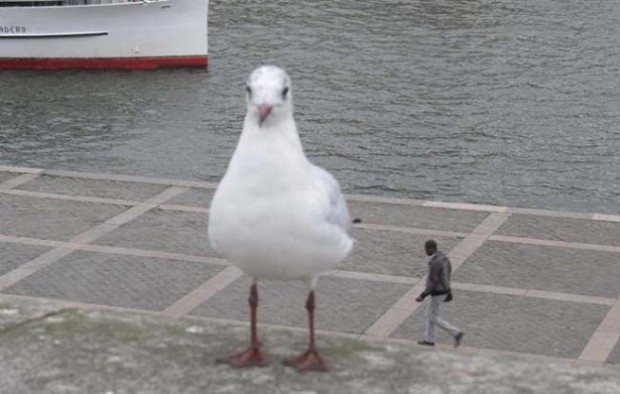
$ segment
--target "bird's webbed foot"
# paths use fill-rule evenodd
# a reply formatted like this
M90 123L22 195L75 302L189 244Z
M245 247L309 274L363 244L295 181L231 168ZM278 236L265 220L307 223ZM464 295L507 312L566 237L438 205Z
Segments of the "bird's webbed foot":
M310 348L299 356L295 358L286 361L285 360L283 364L290 367L295 368L298 372L303 373L313 371L320 372L324 372L328 371L327 365L316 349Z
M261 350L260 346L252 346L244 351L236 354L219 358L216 361L216 363L221 364L227 364L233 367L237 368L260 367L265 367L269 365L268 361Z

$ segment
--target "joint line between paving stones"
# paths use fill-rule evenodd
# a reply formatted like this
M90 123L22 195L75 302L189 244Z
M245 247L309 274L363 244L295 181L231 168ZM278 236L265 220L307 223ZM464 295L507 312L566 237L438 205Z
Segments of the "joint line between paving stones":
M347 198L353 201L357 201L419 206L463 210L469 210L487 212L506 212L516 214L539 216L576 218L577 219L599 221L620 222L620 215L593 213L580 213L539 209L502 207L484 204L464 203L456 203L437 201L430 201L418 200L348 194ZM47 175L59 177L80 178L94 180L108 180L113 181L154 184L210 189L214 189L217 184L208 182L177 180L136 176L116 175L53 170L5 166L0 166L0 171L19 173L23 175ZM193 210L184 206L167 205L161 209L182 210L203 212L204 208L200 208ZM110 199L101 203L112 203ZM0 184L0 192L2 189L2 184Z
M620 297L612 306L591 337L578 358L580 360L600 362L605 362L620 339Z
M5 192L27 183L39 177L41 173L25 173L27 174L22 174L9 179L6 181L0 184L0 191Z
M620 253L620 246L605 245L563 241L547 240L533 238L497 235L492 235L488 240L508 243L512 243L528 245L536 245L561 248L576 249L596 251L616 253Z
M215 189L216 185L215 183L200 181L194 181L176 180L163 178L139 176L110 174L92 173L72 171L47 169L21 167L5 166L0 165L0 171L20 173L45 175L69 178L77 178L95 180L100 180L153 184L157 184L169 186L189 187L209 189Z
M381 316L365 331L364 335L383 337L388 337L407 319L416 311L420 304L414 300L424 290L426 279L426 274L422 279L399 299ZM479 248L483 245L485 241L507 221L511 213L491 213L469 234L448 253L454 271L469 257Z
M542 240L527 238L493 235L487 239L493 241L512 243L527 245L537 245L561 248L590 250L597 251L615 253L620 253L620 247L616 246L578 243L559 241ZM0 234L0 242L30 245L50 246L58 246L70 243L65 241L51 240L27 237L19 237ZM98 245L92 245L92 247L106 248L105 252L116 254L133 254L140 255L147 252L149 255L158 254L168 254L170 253L158 251ZM194 261L202 256L182 254L173 254L180 257L171 258L177 260L190 259ZM433 235L435 231L429 229L426 234ZM162 204L156 208L161 209L168 204ZM78 244L70 244L70 246L79 247ZM138 205L143 203L137 203Z
M163 312L164 314L174 318L180 318L188 314L197 307L211 298L230 284L242 276L243 272L233 266L229 266L212 277L167 308Z
M459 232L440 230L429 229L409 227L387 225L372 223L362 223L360 224L355 224L354 227L356 228L373 231L380 231L399 232L411 234L422 235L436 236L449 237L461 237L463 238L469 234L464 232Z
M230 284L242 276L243 272L234 267L230 266L214 276L166 309L163 313L175 318L179 318L188 314L197 307L207 301ZM371 280L394 283L416 283L419 279L367 273L357 272L352 272L337 270L326 275L333 277L351 278L359 280Z
M229 266L228 262L224 259L217 257L201 256L142 249L129 248L91 244L70 243L61 241L45 240L32 238L8 236L0 234L0 243L10 243L54 248L64 246L80 250L106 254L114 254L182 261L202 263L219 266ZM453 282L452 287L456 289L495 294L506 294L531 298L549 299L587 304L612 305L616 302L616 298L610 298L567 293L544 291L538 290L479 284L480 283ZM389 275L377 273L345 270L332 270L325 276L389 283L416 285L422 279L417 277L394 275Z
M42 172L43 170L39 168L20 167L12 166L8 166L0 165L0 171L7 172L22 174L23 173L37 174Z
M44 199L49 199L69 201L84 202L114 205L129 206L133 206L141 204L140 202L127 200L113 199L98 197L75 195L70 195L53 193L39 192L24 190L17 190L13 189L5 190L0 189L1 193L10 195L21 196Z
M21 196L44 199L49 199L93 203L124 206L135 206L145 204L144 202L129 200L115 199L78 195L71 195L23 190L8 188L10 189L4 189L0 188L0 193L11 195ZM181 211L186 212L205 213L209 212L207 208L174 204L162 204L157 207L162 210ZM12 186L14 187L22 185L24 183L19 183L21 184Z
M366 195L346 194L347 199L354 201L384 203L389 204L434 207L448 209L482 211L482 212L519 214L536 216L563 217L573 218L586 220L620 222L620 215L595 213L581 213L540 209L496 206L487 204L465 203L457 203L427 200L420 200ZM80 172L9 166L0 165L0 171L27 174L49 175L59 177L78 178L96 180L103 180L164 185L208 189L215 189L218 184L210 182L178 180L152 177L106 174Z
M67 256L78 249L70 244L76 243L87 244L92 242L116 229L122 225L138 217L165 202L179 195L188 189L184 187L173 186L154 196L145 200L141 205L135 206L78 235L64 244L46 252L34 259L21 265L15 269L6 273L0 277L0 291L1 291L23 279Z
M8 236L6 235L0 234L0 242L3 243L19 244L23 245L38 246L55 247L59 247L65 244L63 241L47 240L25 237Z
M0 242L37 246L54 247L65 246L80 250L106 254L115 254L181 261L202 263L219 266L229 266L228 262L223 258L174 253L150 250L118 247L93 244L70 243L59 241L43 240L31 238L7 236L0 234ZM573 302L585 304L613 305L617 299L611 298L527 289L461 282L453 282L452 287L456 289L495 294L506 294L531 298L539 298ZM420 282L421 278L417 277L381 274L377 273L345 270L331 270L325 276L389 283L393 283L414 285Z
M8 236L0 234L0 243L8 243L55 248L63 246L79 250L105 254L114 254L172 260L202 263L219 266L229 266L228 262L224 259L217 257L202 256L142 249L129 248L92 244L71 243L67 242L23 237ZM547 291L499 286L462 282L452 282L452 287L456 289L495 294L506 294L531 298L549 299L587 304L612 305L616 302L616 298L611 298ZM414 285L420 282L421 278L408 276L382 274L378 273L346 270L331 270L325 276L389 283L393 283Z
M145 203L139 201L116 199L79 195L71 195L14 189L35 179L41 175L28 173L11 179L0 185L0 193L11 195L21 196L44 199L51 199L125 206L136 206ZM495 235L489 239L495 241L538 245L601 251L620 252L620 246L592 244L573 242L537 239L522 237ZM353 226L364 230L398 232L414 234L442 236L449 237L464 237L469 233L388 225L373 223L362 223ZM157 209L175 211L201 213L208 213L208 208L177 204L160 204ZM613 215L596 215L590 220L601 221L616 221L620 222L620 218L614 219ZM440 207L425 203L424 207Z

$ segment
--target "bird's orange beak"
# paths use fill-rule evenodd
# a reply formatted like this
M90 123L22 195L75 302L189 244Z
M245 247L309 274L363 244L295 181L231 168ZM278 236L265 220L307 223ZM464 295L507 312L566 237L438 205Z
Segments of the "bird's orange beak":
M261 126L264 121L270 114L273 108L274 107L264 104L258 106L259 116L259 126L260 124Z

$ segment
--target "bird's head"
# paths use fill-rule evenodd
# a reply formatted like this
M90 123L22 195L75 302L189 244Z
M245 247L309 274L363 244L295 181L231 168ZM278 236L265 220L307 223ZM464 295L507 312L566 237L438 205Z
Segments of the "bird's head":
M292 103L291 80L284 70L275 66L261 66L253 71L248 78L246 89L247 93L248 112L249 116L255 118L257 123L261 126L268 122L275 121L276 119L291 115L293 106Z

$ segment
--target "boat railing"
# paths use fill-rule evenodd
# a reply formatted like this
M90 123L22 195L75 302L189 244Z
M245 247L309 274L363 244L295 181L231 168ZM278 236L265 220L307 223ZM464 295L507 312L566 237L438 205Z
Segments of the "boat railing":
M98 5L134 3L150 3L162 1L167 1L165 0L0 0L0 7L38 7L42 6L46 7L55 6L75 6Z

